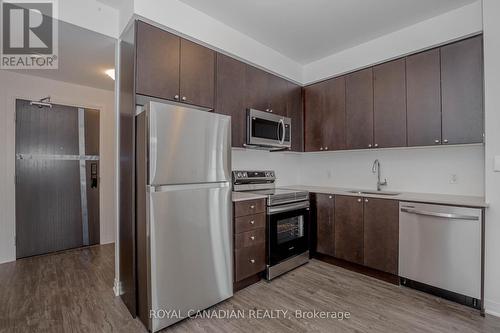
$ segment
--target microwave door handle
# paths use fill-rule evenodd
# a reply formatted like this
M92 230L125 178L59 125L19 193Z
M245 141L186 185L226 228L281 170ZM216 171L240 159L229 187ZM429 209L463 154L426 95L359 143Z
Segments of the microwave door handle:
M279 123L282 129L282 137L280 139L280 144L284 144L285 136L285 126L284 121L285 120L281 119L280 118Z

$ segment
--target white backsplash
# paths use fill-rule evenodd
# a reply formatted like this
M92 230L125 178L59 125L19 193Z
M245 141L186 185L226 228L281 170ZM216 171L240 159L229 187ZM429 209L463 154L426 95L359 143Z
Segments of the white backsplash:
M404 148L377 150L348 151L313 153L290 153L268 152L238 149L233 149L233 169L270 169L276 171L279 186L296 184L309 185L344 187L366 189L376 189L376 175L371 172L373 161L378 158L381 163L381 177L388 179L388 185L383 189L400 191L450 194L484 196L484 145L468 145L463 146Z

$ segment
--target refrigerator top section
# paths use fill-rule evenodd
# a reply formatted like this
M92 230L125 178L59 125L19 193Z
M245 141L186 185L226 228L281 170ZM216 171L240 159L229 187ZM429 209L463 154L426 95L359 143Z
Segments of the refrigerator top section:
M146 105L149 127L149 185L157 186L166 185L220 182L231 181L231 125L229 116L222 115L182 106L155 102L151 102Z

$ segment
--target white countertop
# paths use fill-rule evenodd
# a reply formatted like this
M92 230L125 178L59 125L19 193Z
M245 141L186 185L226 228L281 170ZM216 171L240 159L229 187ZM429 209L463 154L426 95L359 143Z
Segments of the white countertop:
M440 194L426 193L418 193L394 191L400 194L395 195L389 195L367 194L352 193L349 191L375 191L373 190L363 189L345 188L314 186L300 185L295 185L291 186L284 186L284 188L308 191L314 193L318 193L338 195L355 196L371 198L376 198L389 199L403 201L439 204L473 207L482 208L488 207L484 197ZM234 191L233 193L233 199L234 197Z
M250 200L263 199L268 198L264 195L257 194L246 192L232 192L232 201L234 202Z

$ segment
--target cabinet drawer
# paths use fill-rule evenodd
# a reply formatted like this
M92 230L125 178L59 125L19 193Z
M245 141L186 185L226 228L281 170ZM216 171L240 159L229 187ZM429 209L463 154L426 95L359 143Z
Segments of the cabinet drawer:
M262 271L265 269L265 244L263 243L258 245L244 248L235 251L235 280L239 281Z
M241 233L235 235L235 249L239 249L254 246L265 242L265 228L260 228L258 229L257 229Z
M263 213L260 214L252 215L241 217L235 218L235 232L236 234L262 228L265 228L266 222L266 215Z
M235 203L235 207L234 211L235 217L239 217L254 214L265 212L265 199L259 199L257 200L249 200L237 202Z

